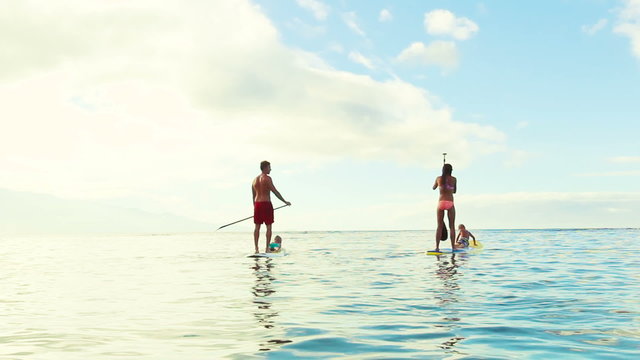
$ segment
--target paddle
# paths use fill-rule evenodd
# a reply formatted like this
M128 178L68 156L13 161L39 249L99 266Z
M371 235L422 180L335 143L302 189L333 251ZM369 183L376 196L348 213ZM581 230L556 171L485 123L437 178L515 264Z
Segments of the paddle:
M441 223L442 228L442 232L441 236L440 241L444 241L447 240L448 236L448 233L447 228L443 220Z
M236 221L222 226L217 229L216 230L216 231L228 226L244 221L250 219L254 217L252 216L250 216ZM276 208L274 208L274 212L276 210L290 205L283 205Z

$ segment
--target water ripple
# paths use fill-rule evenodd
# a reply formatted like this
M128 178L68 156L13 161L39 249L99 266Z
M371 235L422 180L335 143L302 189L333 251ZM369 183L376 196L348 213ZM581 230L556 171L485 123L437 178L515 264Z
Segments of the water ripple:
M251 234L225 233L140 236L121 236L4 238L0 264L6 270L0 277L0 310L3 315L0 358L69 359L113 358L144 359L227 358L237 359L342 358L373 359L511 359L515 358L622 359L635 358L640 350L640 260L628 249L639 249L639 229L474 231L485 247L481 253L424 256L432 235L421 231L282 233L288 256L270 259L245 257L252 247Z

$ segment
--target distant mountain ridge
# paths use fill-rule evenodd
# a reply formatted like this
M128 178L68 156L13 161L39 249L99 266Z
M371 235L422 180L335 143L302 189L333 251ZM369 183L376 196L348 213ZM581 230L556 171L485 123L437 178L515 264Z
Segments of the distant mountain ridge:
M140 210L107 205L96 201L74 200L61 199L50 195L22 192L0 189L0 234L19 234L28 233L32 234L49 233L117 233L125 232L132 233L202 232L215 230L212 225L171 214L158 214Z

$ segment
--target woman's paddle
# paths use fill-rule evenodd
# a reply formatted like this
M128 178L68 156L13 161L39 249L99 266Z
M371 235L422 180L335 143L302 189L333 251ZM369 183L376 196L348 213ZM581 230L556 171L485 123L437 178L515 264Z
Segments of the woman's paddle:
M447 228L444 222L444 221L441 222L442 230L440 241L446 241L448 237L448 233Z
M216 230L216 231L228 226L244 221L250 219L254 217L252 216L250 216L236 221L222 226L217 229ZM282 206L275 208L274 211L281 208L288 206L290 205L282 205Z

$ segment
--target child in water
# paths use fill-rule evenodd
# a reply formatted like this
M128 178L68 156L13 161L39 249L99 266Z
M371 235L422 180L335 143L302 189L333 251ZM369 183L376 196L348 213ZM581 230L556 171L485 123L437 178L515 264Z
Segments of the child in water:
M469 237L473 238L474 247L475 246L477 246L476 238L473 234L469 232L463 224L458 225L458 232L456 242L456 248L467 248L469 245Z
M274 242L270 243L269 248L269 252L275 253L280 251L282 248L282 238L278 235L276 235L274 239Z

